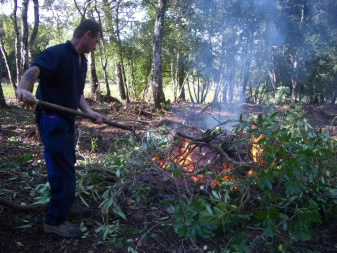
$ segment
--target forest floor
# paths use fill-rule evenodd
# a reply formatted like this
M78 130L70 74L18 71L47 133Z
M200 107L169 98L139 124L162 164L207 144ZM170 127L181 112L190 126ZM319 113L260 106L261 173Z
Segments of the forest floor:
M112 247L100 242L103 240L93 231L103 222L98 203L90 203L92 209L97 212L94 216L84 219L74 218L73 222L78 224L83 220L89 232L86 238L66 240L43 234L42 229L45 210L33 211L24 211L12 206L0 205L0 252L84 252L89 253L104 252L193 252L192 246L178 237L173 230L154 225L153 221L159 218L164 212L156 203L131 211L127 220L121 221L125 226L135 228L139 231L144 228L154 236L145 236L141 237L133 232L127 232L130 239L122 248ZM35 201L30 191L38 185L46 183L46 170L43 160L42 148L34 121L32 109L25 109L13 100L7 100L8 107L0 110L0 198L21 205L30 205ZM153 129L165 123L165 120L172 122L194 121L197 127L206 129L214 126L216 120L237 119L241 113L261 113L263 109L262 105L244 104L235 106L222 107L215 105L194 105L187 103L172 104L172 109L169 113L159 114L151 111L147 105L140 103L131 103L120 107L115 103L106 103L100 104L90 100L92 107L103 114L109 119L114 120L127 125L138 124L137 135L141 135L147 130ZM76 123L80 134L78 138L79 152L77 159L82 160L85 154L94 160L107 153L114 152L113 138L128 138L129 134L127 131L104 125L96 125L85 119L77 119ZM322 130L337 138L337 105L324 105L320 106L308 105L304 107L310 116L310 121L315 128ZM321 223L314 232L313 240L305 243L311 250L306 252L337 252L337 222ZM221 117L217 119L214 115L205 119L199 117L203 113L208 112L207 116L216 111ZM202 248L207 244L211 250L212 241L205 241L197 244ZM95 152L91 151L93 138L95 138L97 147ZM126 121L131 119L135 121Z

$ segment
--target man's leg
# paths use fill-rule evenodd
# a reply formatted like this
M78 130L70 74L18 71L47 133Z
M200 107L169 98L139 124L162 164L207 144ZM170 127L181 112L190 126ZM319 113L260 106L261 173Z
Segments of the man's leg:
M52 113L43 113L39 125L39 129L44 148L45 159L48 171L48 178L51 188L51 195L49 207L45 221L48 226L52 228L59 225L64 224L69 213L70 208L74 202L76 185L75 168L74 126L73 122L62 118L60 115ZM66 231L65 234L61 233L66 237L72 237L73 232L68 235ZM61 227L63 230L68 228Z

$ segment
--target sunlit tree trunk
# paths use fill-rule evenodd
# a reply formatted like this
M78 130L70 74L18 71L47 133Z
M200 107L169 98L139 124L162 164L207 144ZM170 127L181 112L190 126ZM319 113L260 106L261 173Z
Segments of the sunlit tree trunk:
M111 96L111 93L109 84L109 80L107 68L108 64L106 52L105 43L102 38L102 46L100 46L100 60L103 71L104 76L104 80L106 88L106 94L107 96Z
M166 0L158 0L157 4L157 8L155 24L154 34L153 54L154 58L153 63L153 72L152 91L154 102L156 108L161 109L162 107L161 103L165 102L165 98L163 90L162 81L162 42L164 34L163 31L164 22L164 18L166 6Z
M14 70L12 70L10 64L10 60L7 52L6 51L5 47L5 43L3 39L3 38L5 35L4 31L1 31L0 36L0 50L2 54L6 67L8 75L9 80L15 90L16 88L16 84L14 78Z
M123 82L123 76L122 67L120 63L117 63L116 66L116 77L119 89L119 93L121 97L122 100L126 100L127 98L125 88L125 86L120 84L124 83Z
M91 81L91 91L92 95L96 95L99 84L99 83L96 70L95 63L95 56L94 52L91 52L90 55L90 63Z
M16 68L16 82L13 82L13 87L15 91L17 87L16 84L17 83L18 83L20 79L21 73L21 43L20 34L17 17L17 8L18 8L17 4L17 0L14 0L13 18L15 35L16 35L15 40L15 50Z
M28 69L29 63L29 59L28 61L29 55L29 48L28 37L29 33L28 26L28 8L29 0L23 0L22 3L22 8L21 19L22 23L21 26L22 33L21 31L22 36L21 45L21 60L22 66L20 67L19 78L21 78L21 74L27 69Z
M19 29L19 24L17 18L17 12L18 6L16 0L14 2L13 17L14 27L15 37L16 35L15 44L15 48L16 70L16 84L12 78L12 84L14 89L16 89L16 85L19 81L23 73L29 66L31 62L31 51L32 51L38 34L39 22L39 4L38 0L33 0L34 8L34 26L31 34L29 38L28 17L28 12L29 0L22 0L21 21L21 35ZM11 73L10 78L14 77ZM10 69L9 72L13 72Z
M32 59L32 53L35 42L38 35L39 25L39 18L40 20L39 13L39 1L37 0L33 0L34 8L34 26L30 37L29 44L29 56L28 54L29 60L29 64L31 63Z

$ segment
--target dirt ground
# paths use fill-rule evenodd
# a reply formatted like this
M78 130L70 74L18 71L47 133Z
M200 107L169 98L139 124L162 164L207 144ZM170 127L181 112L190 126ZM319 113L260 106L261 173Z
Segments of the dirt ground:
M130 239L121 249L100 243L102 239L93 231L103 222L97 203L89 203L96 214L88 219L72 218L73 222L77 224L84 222L89 232L86 238L66 240L42 234L42 228L45 209L40 209L36 211L26 211L0 204L0 252L84 252L88 253L101 252L195 252L189 242L181 240L172 229L160 228L154 221L166 214L156 203L131 211L127 221L122 222L127 232ZM9 107L0 110L0 197L18 205L30 205L34 200L30 191L38 185L46 182L46 170L43 160L42 148L34 121L32 109L25 109L14 101L7 101ZM244 104L224 107L217 105L208 106L204 105L194 105L186 103L172 104L172 111L161 114L154 112L146 105L139 103L132 103L128 105L120 105L113 102L101 104L90 101L92 107L106 116L110 119L126 125L135 125L140 129L136 133L140 135L147 129L156 128L167 121L179 123L192 120L200 128L211 128L218 121L238 118L240 113L258 113L263 111L263 107L259 105ZM104 125L96 125L85 119L77 119L79 134L78 144L80 152L89 152L91 147L90 141L94 136L98 141L98 147L95 153L91 153L92 159L99 159L100 155L115 151L111 138L128 136L129 132ZM337 105L328 105L318 106L308 105L304 107L310 116L310 121L316 128L326 132L333 136L337 136ZM337 252L337 222L329 222L329 224L322 224L316 228L314 241L305 243L312 252ZM133 233L134 229L138 230L145 229L156 235L155 237L144 236L139 239L139 234ZM208 251L212 249L212 241L204 241L198 246L209 245ZM32 154L31 162L26 166L24 158L28 154ZM197 117L206 112L209 117ZM211 112L217 111L217 119ZM81 153L78 153L78 159L83 159ZM131 119L135 121L127 121Z

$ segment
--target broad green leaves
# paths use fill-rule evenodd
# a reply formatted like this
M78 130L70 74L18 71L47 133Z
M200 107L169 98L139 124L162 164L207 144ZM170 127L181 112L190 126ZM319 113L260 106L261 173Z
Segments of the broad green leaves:
M256 138L262 136L253 142L263 150L263 154L259 157L261 161L258 166L254 168L251 176L225 184L219 184L216 191L212 190L208 198L197 196L193 202L185 202L182 208L178 202L175 213L176 217L175 230L179 236L186 238L191 235L193 238L209 236L216 234L225 234L231 248L244 252L250 248L254 248L256 244L262 243L264 248L275 249L276 245L283 250L296 241L307 240L311 238L311 228L333 212L335 203L333 199L324 198L321 196L336 195L336 141L324 134L316 132L307 121L306 116L300 108L296 108L289 111L285 116L276 112L261 114L254 120L244 123L243 117L237 127L238 133L242 134L242 129ZM271 238L272 244L258 238ZM255 236L254 242L248 243L248 238ZM244 144L247 140L242 140Z

